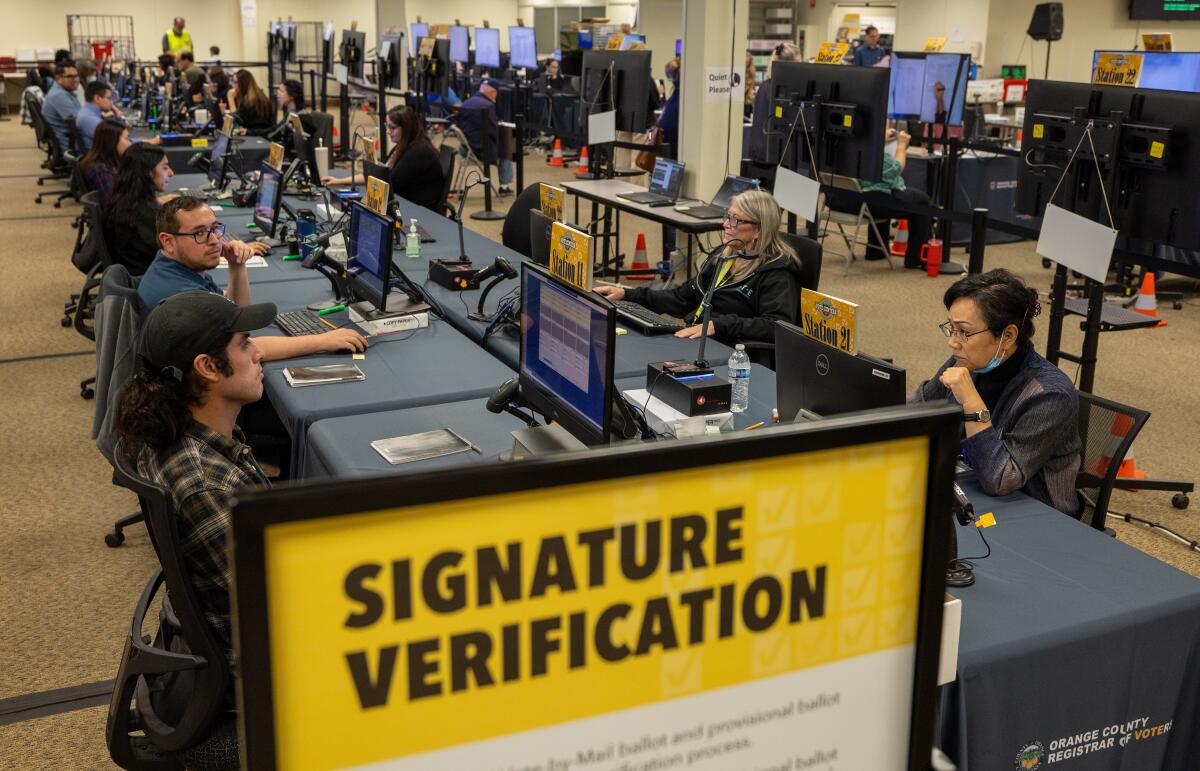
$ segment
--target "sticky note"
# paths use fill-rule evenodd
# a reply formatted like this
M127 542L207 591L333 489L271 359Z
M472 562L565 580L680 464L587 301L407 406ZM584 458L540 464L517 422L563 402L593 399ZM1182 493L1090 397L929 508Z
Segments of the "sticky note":
M209 142L207 138L192 138L191 141L191 146L194 148L206 148L209 146Z
M361 353L356 353L352 355L352 360L360 361L366 359L365 354Z
M1149 155L1154 158L1159 159L1163 157L1165 146L1162 142L1157 141L1153 141L1150 146Z
M993 512L988 512L979 517L975 527L986 528L996 525L996 521Z
M782 106L777 106L775 110L775 117L781 119L783 116L783 110Z
M1039 139L1043 138L1044 134L1044 124L1033 124L1033 136L1035 139Z
M851 127L853 120L853 116L849 114L843 115L843 127Z

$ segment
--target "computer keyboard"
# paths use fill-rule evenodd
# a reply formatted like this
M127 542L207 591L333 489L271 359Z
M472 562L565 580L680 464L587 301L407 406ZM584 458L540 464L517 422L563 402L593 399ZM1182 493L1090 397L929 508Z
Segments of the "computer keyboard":
M618 317L648 334L654 334L673 333L684 328L684 324L659 314L634 302L621 300L614 303Z
M303 336L323 333L329 329L314 312L305 310L278 313L274 322L287 336Z

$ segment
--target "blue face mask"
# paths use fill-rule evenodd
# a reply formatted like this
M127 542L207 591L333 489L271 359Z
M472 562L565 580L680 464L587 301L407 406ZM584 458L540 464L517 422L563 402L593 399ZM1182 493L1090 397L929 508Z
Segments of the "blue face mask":
M1002 363L1004 359L1000 352L1000 350L1003 344L1003 338L999 344L998 344L996 353L992 358L987 365L975 371L975 374L985 374L992 371Z

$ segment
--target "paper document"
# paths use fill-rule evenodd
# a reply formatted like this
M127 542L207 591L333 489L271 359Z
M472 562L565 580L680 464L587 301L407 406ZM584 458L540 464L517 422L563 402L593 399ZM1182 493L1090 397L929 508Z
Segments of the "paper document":
M372 441L370 446L391 464L395 465L470 451L480 452L479 449L450 429L445 428L410 435Z

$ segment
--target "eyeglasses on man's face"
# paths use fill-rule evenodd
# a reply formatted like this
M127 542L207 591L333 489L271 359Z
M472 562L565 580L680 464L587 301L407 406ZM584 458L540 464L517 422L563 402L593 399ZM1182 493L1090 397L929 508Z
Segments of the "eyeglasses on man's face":
M208 240L214 236L218 239L221 239L226 231L226 225L218 223L209 228L191 232L173 232L169 234L178 237L190 237L194 239L197 244L205 244Z

